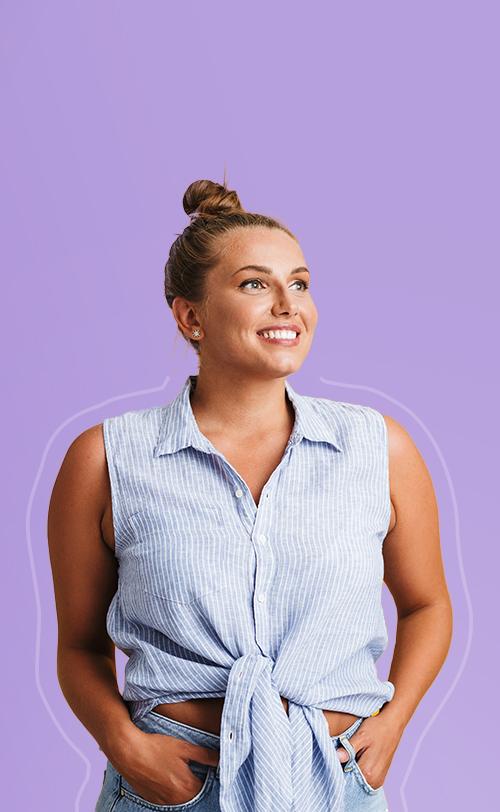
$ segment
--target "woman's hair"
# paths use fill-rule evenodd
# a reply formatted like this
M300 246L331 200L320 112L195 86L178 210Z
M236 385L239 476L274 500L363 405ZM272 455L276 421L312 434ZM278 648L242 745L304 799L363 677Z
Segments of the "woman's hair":
M170 308L175 297L180 296L196 303L202 303L206 298L206 280L208 272L222 257L225 247L220 237L235 229L243 227L261 227L281 229L294 239L297 239L281 222L268 216L245 211L235 190L228 190L225 177L224 183L220 184L209 180L198 180L189 185L183 197L183 209L191 217L191 221L177 237L170 249L165 268L164 289L165 297ZM186 338L197 353L199 353L199 342ZM184 334L178 325L179 330L184 338Z

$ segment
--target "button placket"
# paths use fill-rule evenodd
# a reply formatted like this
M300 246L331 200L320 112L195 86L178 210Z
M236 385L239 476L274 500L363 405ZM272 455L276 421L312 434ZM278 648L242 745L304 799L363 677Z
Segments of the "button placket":
M271 553L269 546L269 537L263 532L257 532L254 524L252 536L256 553L255 573L257 585L261 578L261 574L266 578L267 562L266 550ZM254 511L254 519L255 523L261 524L261 519L265 520L266 512L268 508L270 495L273 491L264 489L258 504L256 513ZM248 499L252 502L252 506L255 510L255 504L252 496L246 485L244 490L236 481L233 485L233 495L244 502L247 498L246 490L248 493ZM265 588L257 586L254 593L254 600L261 605L265 604L267 594ZM273 474L274 477L283 462L283 459L280 464ZM258 626L263 621L256 620Z
M267 569L268 556L270 552L268 544L268 536L263 532L258 532L255 537L257 554L256 567L256 599L258 603L263 604L266 599L266 591L260 584L262 569L264 569L264 576Z

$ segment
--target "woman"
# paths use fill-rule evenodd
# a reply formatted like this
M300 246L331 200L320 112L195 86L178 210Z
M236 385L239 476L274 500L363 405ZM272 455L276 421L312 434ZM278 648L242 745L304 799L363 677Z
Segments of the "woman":
M79 434L67 451L50 499L48 530L59 625L58 678L68 703L108 758L96 812L131 812L146 809L240 812L310 812L388 809L383 783L406 725L443 664L451 639L452 613L441 560L436 499L425 463L403 426L371 407L298 394L286 379L300 368L311 346L318 316L310 289L311 275L297 240L278 220L243 211L236 193L212 181L197 181L186 190L183 209L194 218L172 245L165 271L165 293L179 329L198 354L198 369L169 405L117 414ZM388 681L379 680L374 663L388 643L380 596L384 579L398 607L397 638ZM115 668L115 645L128 655L124 691L119 693Z

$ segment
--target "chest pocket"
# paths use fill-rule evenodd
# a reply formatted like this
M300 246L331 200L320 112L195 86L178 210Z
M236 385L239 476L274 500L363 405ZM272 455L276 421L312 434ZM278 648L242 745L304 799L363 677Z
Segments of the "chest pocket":
M134 538L134 543L130 549L131 559L128 563L133 570L135 585L144 595L183 605L190 604L212 593L220 591L223 586L220 577L227 554L227 540L224 534L224 522L222 510L219 506L173 498L164 501L160 512L156 507L152 510L144 509L133 514L128 519Z

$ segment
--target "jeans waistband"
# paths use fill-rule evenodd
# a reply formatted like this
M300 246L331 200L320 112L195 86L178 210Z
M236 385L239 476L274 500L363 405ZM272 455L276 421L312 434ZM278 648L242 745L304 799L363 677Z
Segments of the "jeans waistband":
M220 735L210 732L179 721L151 710L135 722L138 727L146 732L156 732L174 736L178 738L216 750L220 750ZM358 717L347 729L330 737L335 745L340 744L340 736L352 736L366 717ZM216 768L216 776L219 777L220 761ZM376 716L381 711L379 709L369 716Z

